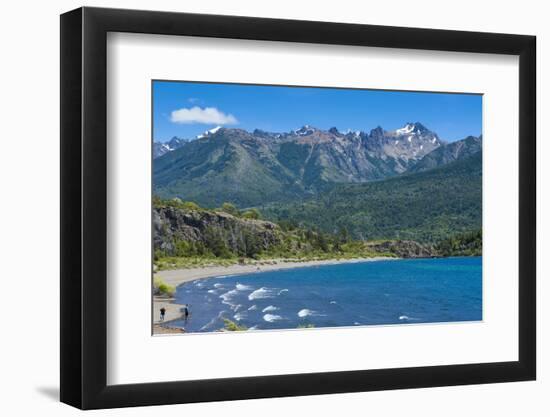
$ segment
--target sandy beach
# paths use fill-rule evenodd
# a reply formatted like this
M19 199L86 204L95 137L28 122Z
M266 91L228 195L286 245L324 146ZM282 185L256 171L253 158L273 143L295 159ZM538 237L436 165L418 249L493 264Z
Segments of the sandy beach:
M383 257L373 257L371 258L339 259L325 260L299 261L273 260L259 261L253 264L242 265L238 264L227 266L211 266L195 268L182 269L158 271L154 274L159 277L166 283L176 287L184 283L200 279L214 277L220 277L226 275L239 275L243 274L264 272L277 270L328 265L332 265L348 263L371 262L383 260L394 260L399 258Z
M154 323L162 323L160 320L160 308L165 308L166 309L164 321L166 323L180 318L182 314L181 313L181 308L183 308L183 305L175 303L175 298L170 298L154 296L154 300L155 308Z
M393 260L399 258L381 257L374 257L372 258L340 259L307 261L273 260L259 261L253 264L224 266L212 266L172 270L159 271L154 274L159 277L166 283L172 286L176 287L184 283L200 279L252 273L258 273L277 270L349 263L367 262L371 262L383 260ZM177 333L181 333L182 329L171 327L171 322L181 319L182 315L181 310L183 306L175 303L173 298L154 297L153 303L154 321L154 334ZM160 308L166 308L165 318L163 322L160 321Z

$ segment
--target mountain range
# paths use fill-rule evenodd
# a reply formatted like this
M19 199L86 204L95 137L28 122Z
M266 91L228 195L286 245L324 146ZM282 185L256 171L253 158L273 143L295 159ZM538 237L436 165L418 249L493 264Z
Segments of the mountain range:
M474 155L481 151L482 143L482 136L477 137L471 136L465 137L465 139L450 143L439 147L425 156L408 170L411 172L417 172L429 170L448 163Z
M153 159L155 159L175 150L184 145L188 141L185 139L179 138L175 136L167 142L153 142Z
M167 153L175 150L181 147L186 143L190 141L189 139L180 138L174 135L168 142L159 142L157 141L153 142L153 160ZM197 135L194 139L200 139L216 133L221 127L218 126L212 129L208 130L201 134Z
M367 132L361 131L341 132L335 128L324 130L307 125L293 131L280 133L268 132L257 129L251 132L245 130L216 127L192 140L175 138L164 144L154 143L154 167L153 171L154 193L163 198L178 198L195 202L205 207L218 207L225 202L230 202L240 207L264 206L271 203L290 203L313 198L343 185L368 183L430 170L470 157L481 151L482 138L470 136L462 140L448 143L419 122L409 122L399 129L390 132L378 127Z

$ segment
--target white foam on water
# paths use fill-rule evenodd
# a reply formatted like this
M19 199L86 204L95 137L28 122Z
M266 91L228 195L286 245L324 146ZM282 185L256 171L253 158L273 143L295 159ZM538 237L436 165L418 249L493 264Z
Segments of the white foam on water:
M237 295L239 291L235 290L231 290L221 295L218 297L222 299L222 303L228 305L233 311L237 311L234 309L238 308L236 304L235 304L230 301L233 301L233 296Z
M246 285L238 283L237 283L235 287L237 290L241 291L252 290L253 288L253 287Z
M298 316L302 318L310 316L324 316L324 314L321 314L313 310L307 309L301 309L297 314Z
M282 295L280 294L290 291L287 289L283 289L279 291L278 294L278 295Z
M247 312L239 312L233 316L235 320L240 321L243 319L245 319L247 316Z
M216 294L217 292L215 289L211 289L206 292L213 294Z
M212 327L219 319L223 318L223 314L225 313L225 310L221 310L216 317L212 318L212 320L211 321L200 328L200 331L203 331L208 329Z
M399 315L399 320L403 320L412 321L421 320L419 319L414 317L410 317L405 315L401 315L400 317Z
M269 314L265 314L263 317L264 320L268 322L274 322L282 319L282 317L278 315Z
M265 313L266 312L276 311L280 309L279 308L275 306L271 305L266 307L261 311Z
M238 294L238 291L236 290L231 290L219 296L224 302L227 302L231 300L234 295Z
M216 283L212 286L214 286L214 288L219 288L223 287L223 284L221 283Z
M265 287L261 287L261 288L254 291L248 295L248 299L251 300L262 299L269 298L273 298L273 294L274 290L273 289L269 289Z
M256 305L253 305L247 309L250 311L257 310L257 306Z
M230 309L236 312L237 311L243 306L241 304L237 304L237 305L232 304L231 306L230 304Z
M362 324L358 322L354 322L354 325L360 325Z
M330 301L330 304L337 304L337 302L335 301Z

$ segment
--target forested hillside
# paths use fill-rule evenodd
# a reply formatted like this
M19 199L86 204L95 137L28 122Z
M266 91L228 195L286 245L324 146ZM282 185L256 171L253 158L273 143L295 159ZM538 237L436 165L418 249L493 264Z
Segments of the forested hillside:
M316 198L290 204L271 204L259 208L265 217L271 220L309 227L316 227L327 232L333 232L344 228L353 238L366 239L409 239L425 242L436 242L458 233L480 229L482 216L482 153L477 151L473 156L427 171L369 183L340 185Z
M423 245L413 241L389 240L365 241L354 239L343 230L333 233L328 233L320 230L302 227L293 227L286 223L280 225L272 222L259 219L260 213L256 210L240 211L228 203L216 209L204 209L194 203L177 200L162 200L155 197L153 212L155 263L159 269L210 264L245 262L249 259L292 259L297 260L355 258L366 258L380 256L410 258L439 256L433 245Z

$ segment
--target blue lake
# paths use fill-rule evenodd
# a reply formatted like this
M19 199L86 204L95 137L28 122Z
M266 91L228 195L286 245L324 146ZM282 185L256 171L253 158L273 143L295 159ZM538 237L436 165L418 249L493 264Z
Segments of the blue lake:
M219 330L224 326L223 317L252 329L287 329L302 326L326 327L469 321L478 321L482 319L482 258L478 257L458 258L396 260L327 265L202 279L183 284L177 289L176 302L189 305L191 314L187 322L181 321L173 323L185 328L189 332L207 332Z

